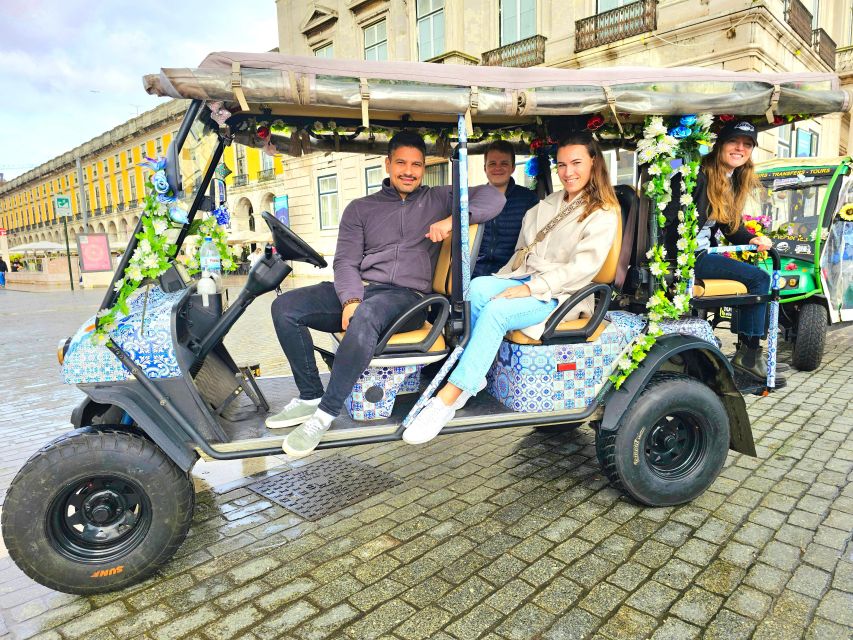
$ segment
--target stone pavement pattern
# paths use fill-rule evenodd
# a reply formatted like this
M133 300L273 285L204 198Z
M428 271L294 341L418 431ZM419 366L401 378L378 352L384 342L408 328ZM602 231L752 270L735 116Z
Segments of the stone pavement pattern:
M767 399L748 398L759 457L731 455L718 481L694 503L675 508L643 509L610 488L598 469L591 430L539 431L524 428L441 437L424 447L388 444L329 451L318 455L350 455L404 480L399 486L316 522L308 522L247 490L248 477L213 489L200 482L193 527L184 546L158 576L123 592L87 598L55 593L31 582L0 548L0 638L104 639L337 638L455 639L688 638L850 638L853 631L853 489L849 483L853 461L853 398L849 380L853 365L853 327L830 332L823 367L812 373L790 372L789 386ZM0 390L4 399L0 427L4 440L0 483L3 493L20 466L40 445L67 430L70 411L82 394L59 383L53 346L93 313L103 292L27 293L0 291ZM285 371L268 314L271 295L252 306L226 341L237 357L259 357L265 374ZM279 471L290 467L283 459L272 458Z

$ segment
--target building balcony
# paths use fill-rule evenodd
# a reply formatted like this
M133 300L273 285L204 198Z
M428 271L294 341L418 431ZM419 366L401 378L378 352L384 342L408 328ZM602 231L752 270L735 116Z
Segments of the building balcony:
M836 53L837 49L836 44L832 38L821 28L813 30L813 45L819 57L832 69L836 69Z
M93 215L96 216L101 215L102 211L103 210L99 207L95 209L94 208Z
M109 214L113 212L113 205L107 205L104 209L104 213L107 214Z
M268 168L270 169L265 169L258 172L258 181L260 182L274 180L275 178L275 172L274 168Z
M244 186L248 184L248 174L241 174L234 177L234 187L239 187Z
M657 0L640 0L575 22L575 53L622 40L637 35L655 30L657 26Z
M786 0L785 5L784 16L786 21L793 30L799 35L802 40L808 43L812 43L812 31L813 17L810 11L798 0Z
M482 58L482 66L530 67L543 64L545 59L545 44L547 39L539 34L531 37L511 43L483 53Z

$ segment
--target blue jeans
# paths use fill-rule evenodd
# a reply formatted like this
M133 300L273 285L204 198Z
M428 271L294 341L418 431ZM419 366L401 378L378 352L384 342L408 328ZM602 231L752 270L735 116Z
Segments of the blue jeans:
M471 280L470 295L472 332L471 337L457 364L449 378L449 382L472 395L476 393L480 384L485 377L499 349L502 340L507 331L526 328L544 321L557 306L557 300L553 299L543 302L532 297L509 299L491 299L496 295L507 289L524 283L528 279L520 280L500 278L493 276L484 276Z
M766 295L770 288L770 276L760 268L727 257L723 255L702 253L695 264L695 277L701 279L722 279L733 280L743 283L747 288L749 294L756 295ZM738 325L738 333L751 337L762 337L765 333L765 323L767 304L738 307L739 320Z

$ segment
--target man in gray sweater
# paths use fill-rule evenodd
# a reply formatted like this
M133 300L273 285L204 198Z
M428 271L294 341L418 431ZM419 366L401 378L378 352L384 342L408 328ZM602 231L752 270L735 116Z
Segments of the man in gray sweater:
M351 202L342 213L333 266L335 280L290 291L278 297L271 310L277 337L291 366L300 395L267 421L268 428L280 428L300 424L283 442L283 451L293 457L302 457L312 452L340 412L359 375L369 366L381 333L424 294L432 291L432 277L441 242L451 234L452 187L429 187L422 184L425 167L425 145L423 139L413 132L403 131L390 138L385 166L388 176L380 191ZM347 331L337 351L328 386L324 392L315 361L309 328L327 332ZM496 216L503 208L506 200L499 190L489 185L470 188L469 209L471 223L484 222ZM423 316L414 319L404 331L420 328L425 320Z

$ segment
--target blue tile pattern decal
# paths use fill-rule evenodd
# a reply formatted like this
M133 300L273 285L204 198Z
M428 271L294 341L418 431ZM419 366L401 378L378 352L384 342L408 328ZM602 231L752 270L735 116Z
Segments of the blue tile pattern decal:
M408 365L397 367L372 367L365 370L355 384L352 392L345 401L345 407L354 420L361 421L386 418L390 416L397 396L404 393L413 393L419 391L420 383L420 371L424 365Z
M158 286L139 289L128 301L130 313L117 321L117 326L110 334L112 338L140 367L150 379L182 377L182 373L178 365L172 338L171 317L172 309L185 292L164 293ZM66 356L62 371L64 381L69 384L118 381L128 379L131 374L106 347L94 344L91 339L92 332L84 329L94 326L94 316L75 334Z
M693 317L689 317L675 320L664 320L658 323L665 334L675 333L694 336L718 346L720 344L716 337L710 324L704 319Z
M607 314L608 325L596 341L562 345L519 345L503 341L487 378L487 391L508 408L515 411L533 413L585 408L591 404L615 366L615 362L630 343L645 328L645 318L625 312L614 311ZM558 370L558 365L564 365L565 370Z

